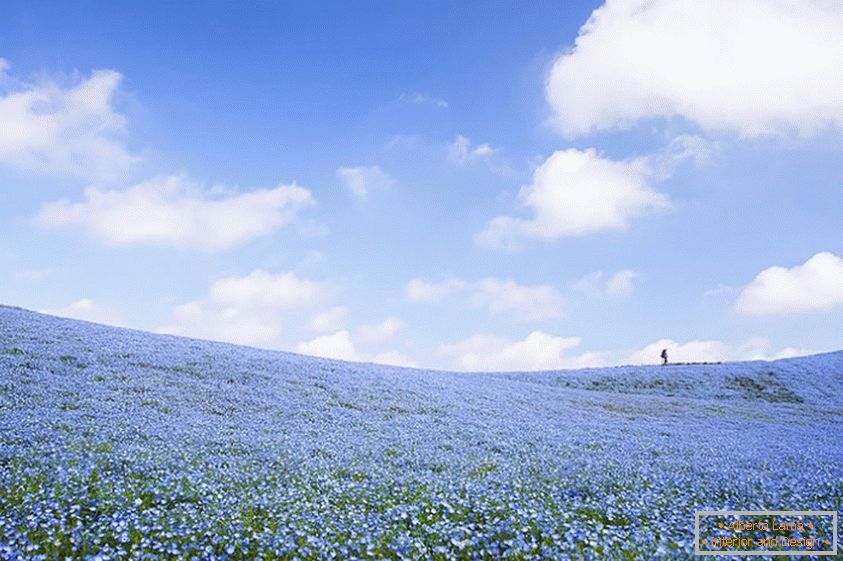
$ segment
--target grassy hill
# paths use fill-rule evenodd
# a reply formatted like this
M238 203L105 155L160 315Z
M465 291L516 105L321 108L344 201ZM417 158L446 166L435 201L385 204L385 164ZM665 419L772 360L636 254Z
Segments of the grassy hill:
M769 362L610 368L536 373L466 374L351 363L114 328L0 306L0 559L692 559L695 509L841 510L843 503L843 352ZM829 524L815 531L831 536Z

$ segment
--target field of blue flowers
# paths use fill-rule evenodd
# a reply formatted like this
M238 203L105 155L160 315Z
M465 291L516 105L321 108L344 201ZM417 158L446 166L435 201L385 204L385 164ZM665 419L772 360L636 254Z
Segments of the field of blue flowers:
M0 559L435 559L691 559L694 551L694 511L728 509L843 510L843 352L772 362L656 367L626 367L550 373L464 374L349 363L126 330L46 316L0 306Z

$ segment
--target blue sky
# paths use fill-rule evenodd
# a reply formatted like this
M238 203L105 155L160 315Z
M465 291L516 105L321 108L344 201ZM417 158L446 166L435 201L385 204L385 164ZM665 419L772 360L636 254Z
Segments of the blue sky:
M665 346L675 361L771 358L843 348L843 157L843 38L843 7L833 2L628 1L624 2L210 3L4 2L0 13L0 302L51 313L144 329L350 359L455 369L531 369L653 362Z

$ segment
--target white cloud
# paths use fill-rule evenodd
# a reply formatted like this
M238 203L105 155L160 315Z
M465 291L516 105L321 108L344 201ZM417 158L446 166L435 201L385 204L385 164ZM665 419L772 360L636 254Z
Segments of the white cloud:
M296 347L296 352L308 355L351 361L356 361L360 360L355 348L354 344L348 331L343 330L329 335L323 335L309 341L299 343Z
M492 278L487 278L475 283L472 287L473 293L471 297L472 304L478 307L487 307L491 313L495 314L507 312L512 313L520 320L529 321L540 321L563 316L564 300L555 288L547 285L525 286L519 285L512 280L502 281Z
M74 203L66 199L44 205L36 218L40 224L48 227L79 226L85 228L90 235L107 243L118 245L145 243L167 244L182 248L199 248L211 251L226 249L272 232L293 221L301 209L312 204L313 200L308 190L295 185L280 185L272 189L262 189L221 197L201 188L186 177L181 175L157 178L137 184L125 191L103 190L95 186L85 189L85 201Z
M319 304L325 297L327 291L326 287L317 282L301 278L291 272L274 274L258 269L246 276L224 278L214 282L205 297L179 306L173 311L171 324L157 330L162 332L250 345L275 347L279 345L278 339L282 332L285 314Z
M715 297L727 294L733 293L737 290L734 287L721 283L715 287L704 291L704 295L710 297Z
M633 289L633 282L639 275L638 273L632 270L627 269L616 272L611 278L609 278L606 284L606 293L610 296L618 296L627 295L631 293Z
M378 165L367 167L341 167L336 172L337 177L343 182L350 193L359 198L366 198L370 192L377 190L386 190L392 187L395 183L394 179L380 168Z
M550 335L541 331L533 331L523 340L513 341L503 337L479 334L458 342L439 346L438 354L450 358L455 369L471 371L507 371L544 370L568 368L579 368L604 365L604 357L602 353L590 352L568 357L567 352L580 345L580 337L559 337Z
M487 143L477 145L473 145L468 137L461 135L457 135L454 141L449 144L449 157L452 162L461 165L467 165L481 162L485 164L491 171L496 173L508 171L508 166L499 159L500 149L494 148Z
M110 70L98 70L68 88L48 79L33 83L22 82L7 75L8 62L0 58L0 137L0 163L21 171L67 175L94 181L112 181L120 177L139 160L121 142L120 137L125 131L125 118L113 108L113 98L121 80L121 74Z
M686 343L679 343L670 339L661 339L646 346L642 349L634 352L622 361L626 364L653 364L661 362L660 355L663 349L668 349L669 362L717 362L729 360L731 356L731 351L727 345L720 341L712 340L693 340Z
M681 116L710 131L730 131L748 137L793 131L806 137L829 125L843 126L843 33L843 3L826 0L757 0L749 2L726 0L608 0L581 28L574 49L557 58L547 80L546 94L560 128L567 135L584 134L594 130L626 127L642 119Z
M488 309L491 314L511 313L518 319L524 321L541 321L563 316L565 300L556 289L549 285L536 285L530 286L520 285L512 280L504 280L488 277L478 281L470 283L454 278L449 278L441 282L431 283L419 278L415 278L408 282L404 292L409 300L433 302L458 292L467 292L470 303L475 307Z
M408 299L412 301L437 301L449 295L462 290L467 286L467 283L458 279L450 278L438 283L431 283L419 278L414 278L409 281L405 289L405 293Z
M815 255L803 264L789 268L778 266L771 267L760 272L753 281L741 291L735 304L735 310L739 313L747 315L785 315L830 309L843 303L843 259L831 253L823 252Z
M400 352L392 350L374 354L362 354L357 351L355 340L347 330L342 330L334 333L317 337L309 341L300 342L296 347L296 352L313 356L360 362L371 362L398 366L415 367L416 363Z
M355 339L362 344L369 343L382 343L390 340L396 335L398 331L404 327L405 323L397 317L389 317L381 322L374 325L362 324L356 330Z
M404 92L398 97L397 101L404 104L425 105L431 105L440 109L448 109L449 105L447 101L440 97L433 96L419 92Z
M640 274L630 269L624 269L618 271L609 278L604 280L604 272L598 271L587 275L576 281L573 285L575 289L592 296L600 296L604 295L613 297L629 295L633 290L635 278L639 278Z
M709 140L696 135L682 134L672 139L668 145L650 158L654 178L661 179L669 179L679 166L689 160L698 168L705 166L721 152L722 146L720 142Z
M80 299L63 308L56 308L39 310L40 313L103 324L118 326L123 326L124 322L119 312L109 306L95 303L92 299Z
M311 268L319 266L327 261L327 255L323 252L316 250L309 250L305 255L298 265L299 268Z
M370 360L375 363L406 367L417 367L417 363L399 351L387 351L373 355Z
M813 354L813 351L804 348L786 347L774 352L772 343L767 339L763 337L755 337L748 340L739 346L734 354L734 360L775 360Z
M55 275L59 273L60 269L56 267L35 267L31 268L25 268L17 272L15 276L30 282L38 282Z
M344 323L347 313L347 308L344 306L336 306L315 315L309 320L308 327L311 331L320 333L333 332L339 330Z
M668 197L652 189L648 184L648 177L653 173L647 160L614 161L603 158L593 149L583 150L569 149L555 152L534 172L532 184L522 187L519 196L522 205L532 211L532 218L498 217L490 221L485 228L474 237L478 244L489 247L503 249L516 249L522 237L550 241L566 236L577 236L605 230L624 230L633 217L669 207Z
M749 360L772 360L810 354L808 350L789 347L773 352L771 341L761 337L754 337L737 346L731 345L718 340L692 340L685 343L680 343L670 339L662 339L647 345L643 348L630 354L623 362L627 364L657 364L662 362L660 356L662 349L667 349L670 363L742 361Z

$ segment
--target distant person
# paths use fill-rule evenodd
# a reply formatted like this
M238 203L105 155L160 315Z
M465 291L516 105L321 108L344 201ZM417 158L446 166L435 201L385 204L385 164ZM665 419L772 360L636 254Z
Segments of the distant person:
M668 362L668 353L667 349L663 349L660 356L662 360L663 360L662 365L666 365Z

